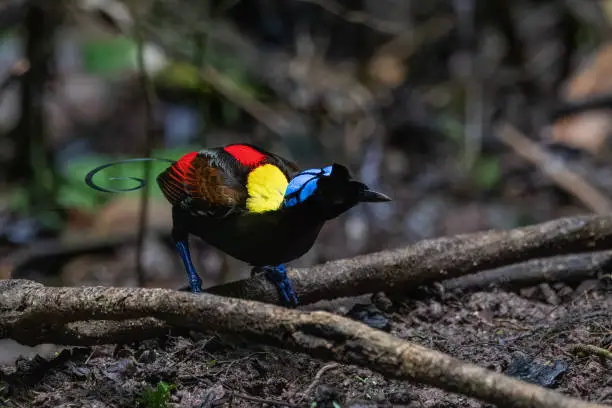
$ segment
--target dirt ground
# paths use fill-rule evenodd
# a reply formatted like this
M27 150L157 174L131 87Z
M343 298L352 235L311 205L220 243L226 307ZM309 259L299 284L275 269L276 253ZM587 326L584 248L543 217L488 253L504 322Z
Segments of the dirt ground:
M148 341L123 347L103 346L73 350L71 358L46 372L33 386L4 385L4 404L8 407L161 407L165 405L138 405L146 389L164 381L172 387L167 407L266 407L279 406L353 407L388 406L417 408L468 407L472 408L492 406L475 400L412 382L387 379L371 370L317 360L304 355L224 338L194 334L189 338L178 337ZM420 299L396 300L385 308L378 302L374 303L388 311L381 314L389 320L391 334L497 371L507 372L513 364L523 362L522 369L541 370L540 382L548 380L548 385L562 393L592 401L612 404L612 361L576 351L571 345L582 344L612 349L612 286L609 280L584 282L573 288L561 284L523 289L519 294L496 290L472 293L433 295ZM345 314L357 303L370 303L370 296L311 305L305 309L323 309ZM6 364L2 367L5 377L15 372L15 364ZM556 305L550 304L550 292L545 289L552 289L560 303ZM17 366L28 367L22 360Z

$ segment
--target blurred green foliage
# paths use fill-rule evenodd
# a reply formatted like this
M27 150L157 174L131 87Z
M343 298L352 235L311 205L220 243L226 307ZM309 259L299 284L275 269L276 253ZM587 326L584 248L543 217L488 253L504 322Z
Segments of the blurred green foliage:
M482 155L477 160L472 170L472 177L477 186L481 189L488 190L493 188L501 182L501 171L498 158L491 156Z
M135 57L137 50L137 44L131 39L124 36L114 36L109 38L91 39L84 43L81 50L82 56L83 67L86 73L104 76L111 76L119 72L136 68L136 62Z
M200 70L195 65L184 62L176 62L170 64L155 77L155 83L158 85L189 90L193 90L205 93L211 93L211 87L200 79Z

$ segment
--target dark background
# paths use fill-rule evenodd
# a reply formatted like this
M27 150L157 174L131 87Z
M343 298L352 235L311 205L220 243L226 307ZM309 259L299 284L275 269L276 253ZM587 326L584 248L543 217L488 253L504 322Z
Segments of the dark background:
M390 204L362 205L328 224L313 249L291 265L300 266L405 245L426 238L494 228L510 228L573 214L606 210L611 188L606 139L612 120L606 110L597 109L559 119L559 108L580 109L583 102L597 99L596 107L606 106L605 94L612 85L612 53L605 47L610 34L608 2L518 1L300 0L206 1L141 1L131 3L112 2L52 2L18 0L0 3L0 139L0 276L30 277L51 284L138 285L136 270L141 192L101 194L84 185L85 173L99 164L125 158L151 156L175 159L192 150L234 142L254 143L292 159L304 168L337 161L348 166L359 179L394 198ZM176 287L186 284L183 269L169 239L170 211L154 182L148 189L148 215L142 250L142 285ZM248 277L248 267L195 240L194 258L206 285ZM105 169L95 180L105 187L130 187L131 183L106 181L109 176L142 176L142 163ZM530 161L521 153L520 140L501 137L509 125L532 141ZM144 80L138 61L139 32L144 40ZM152 164L151 181L166 165L160 162ZM580 181L557 174L559 168L581 177Z

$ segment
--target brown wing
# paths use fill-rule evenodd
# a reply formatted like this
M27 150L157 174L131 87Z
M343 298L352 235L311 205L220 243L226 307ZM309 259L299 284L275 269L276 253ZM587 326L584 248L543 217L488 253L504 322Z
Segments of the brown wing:
M179 205L194 214L215 217L223 217L233 213L238 213L246 210L247 191L235 173L234 169L218 157L218 152L212 149L186 154L157 177L157 182L166 199L174 206Z

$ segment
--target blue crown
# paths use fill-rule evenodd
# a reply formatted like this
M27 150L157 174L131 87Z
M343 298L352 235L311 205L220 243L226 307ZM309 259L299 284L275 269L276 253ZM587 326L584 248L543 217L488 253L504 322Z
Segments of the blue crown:
M322 168L308 169L301 172L291 179L286 189L284 199L284 207L287 208L294 206L305 201L306 199L314 194L317 188L318 180L322 177L331 176L332 167L331 165Z

